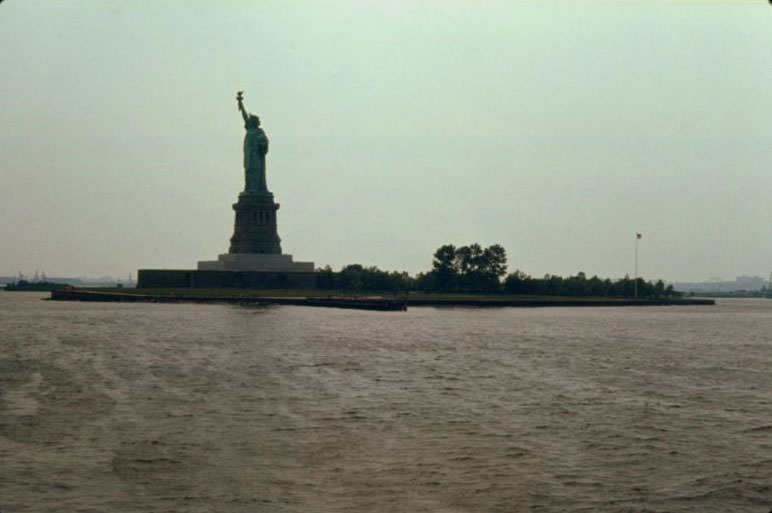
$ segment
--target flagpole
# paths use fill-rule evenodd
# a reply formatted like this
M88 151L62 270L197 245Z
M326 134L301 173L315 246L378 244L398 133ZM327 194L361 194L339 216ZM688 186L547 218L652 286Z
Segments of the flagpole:
M641 238L641 234L636 232L635 241L635 263L634 268L635 266L634 273L634 298L637 299L637 295L638 263L638 243Z

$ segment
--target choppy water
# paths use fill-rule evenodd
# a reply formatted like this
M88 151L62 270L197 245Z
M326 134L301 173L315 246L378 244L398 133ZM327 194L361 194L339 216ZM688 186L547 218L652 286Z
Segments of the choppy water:
M219 305L99 304L40 301L41 293L0 293L0 512L19 512L625 512L767 512L772 505L772 301L726 301L714 307L488 309L411 308L406 314L295 307L243 307Z

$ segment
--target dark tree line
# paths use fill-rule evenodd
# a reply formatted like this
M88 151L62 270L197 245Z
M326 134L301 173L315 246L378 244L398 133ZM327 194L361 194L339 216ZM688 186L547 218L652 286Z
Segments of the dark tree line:
M383 271L374 266L366 268L359 264L351 264L342 268L341 272L335 272L328 266L317 271L317 287L321 289L334 290L401 292L408 291L414 289L414 279L409 276L407 272L391 272Z
M552 295L569 296L594 296L617 297L633 297L636 293L636 281L626 276L619 280L612 282L609 278L601 279L596 276L589 278L581 271L575 276L564 278L554 275L546 275L542 278L534 278L520 271L516 271L507 276L503 283L503 292L510 294ZM663 281L659 280L655 283L637 278L637 296L645 298L657 298L677 295L671 284L666 286Z
M507 275L507 256L504 248L497 244L484 248L476 243L466 246L457 247L449 244L440 247L434 252L431 271L412 277L406 272L391 272L383 271L374 266L364 267L359 264L349 264L336 273L328 266L317 271L317 285L318 289L372 292L405 292L412 291L456 293L496 293L569 296L630 297L636 294L636 281L628 277L615 281L594 276L588 279L583 272L567 278L554 275L546 275L542 278L534 278L518 270ZM637 278L637 296L644 298L657 298L678 295L671 285L666 286L661 279L654 283Z

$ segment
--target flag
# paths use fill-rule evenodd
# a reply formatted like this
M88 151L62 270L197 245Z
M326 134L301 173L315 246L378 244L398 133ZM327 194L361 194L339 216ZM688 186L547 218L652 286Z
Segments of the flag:
M636 239L642 239L642 234L640 233L636 233Z

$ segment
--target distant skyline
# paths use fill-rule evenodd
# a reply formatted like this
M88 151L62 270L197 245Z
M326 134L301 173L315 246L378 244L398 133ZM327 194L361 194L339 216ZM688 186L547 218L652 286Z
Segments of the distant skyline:
M685 282L750 275L767 277L772 267L772 13L769 2L703 0L375 1L338 0L112 3L7 0L0 4L0 170L0 276L43 271L50 276L135 276L139 268L191 268L226 251L233 228L232 204L243 187L242 153L243 123L236 108L235 91L244 89L246 109L259 115L270 142L267 164L268 185L279 203L278 224L284 252L334 268L351 263L413 273L429 270L433 251L442 244L502 244L508 252L510 272L519 269L534 276L586 274L614 278L634 273L635 234L640 231L639 276Z

